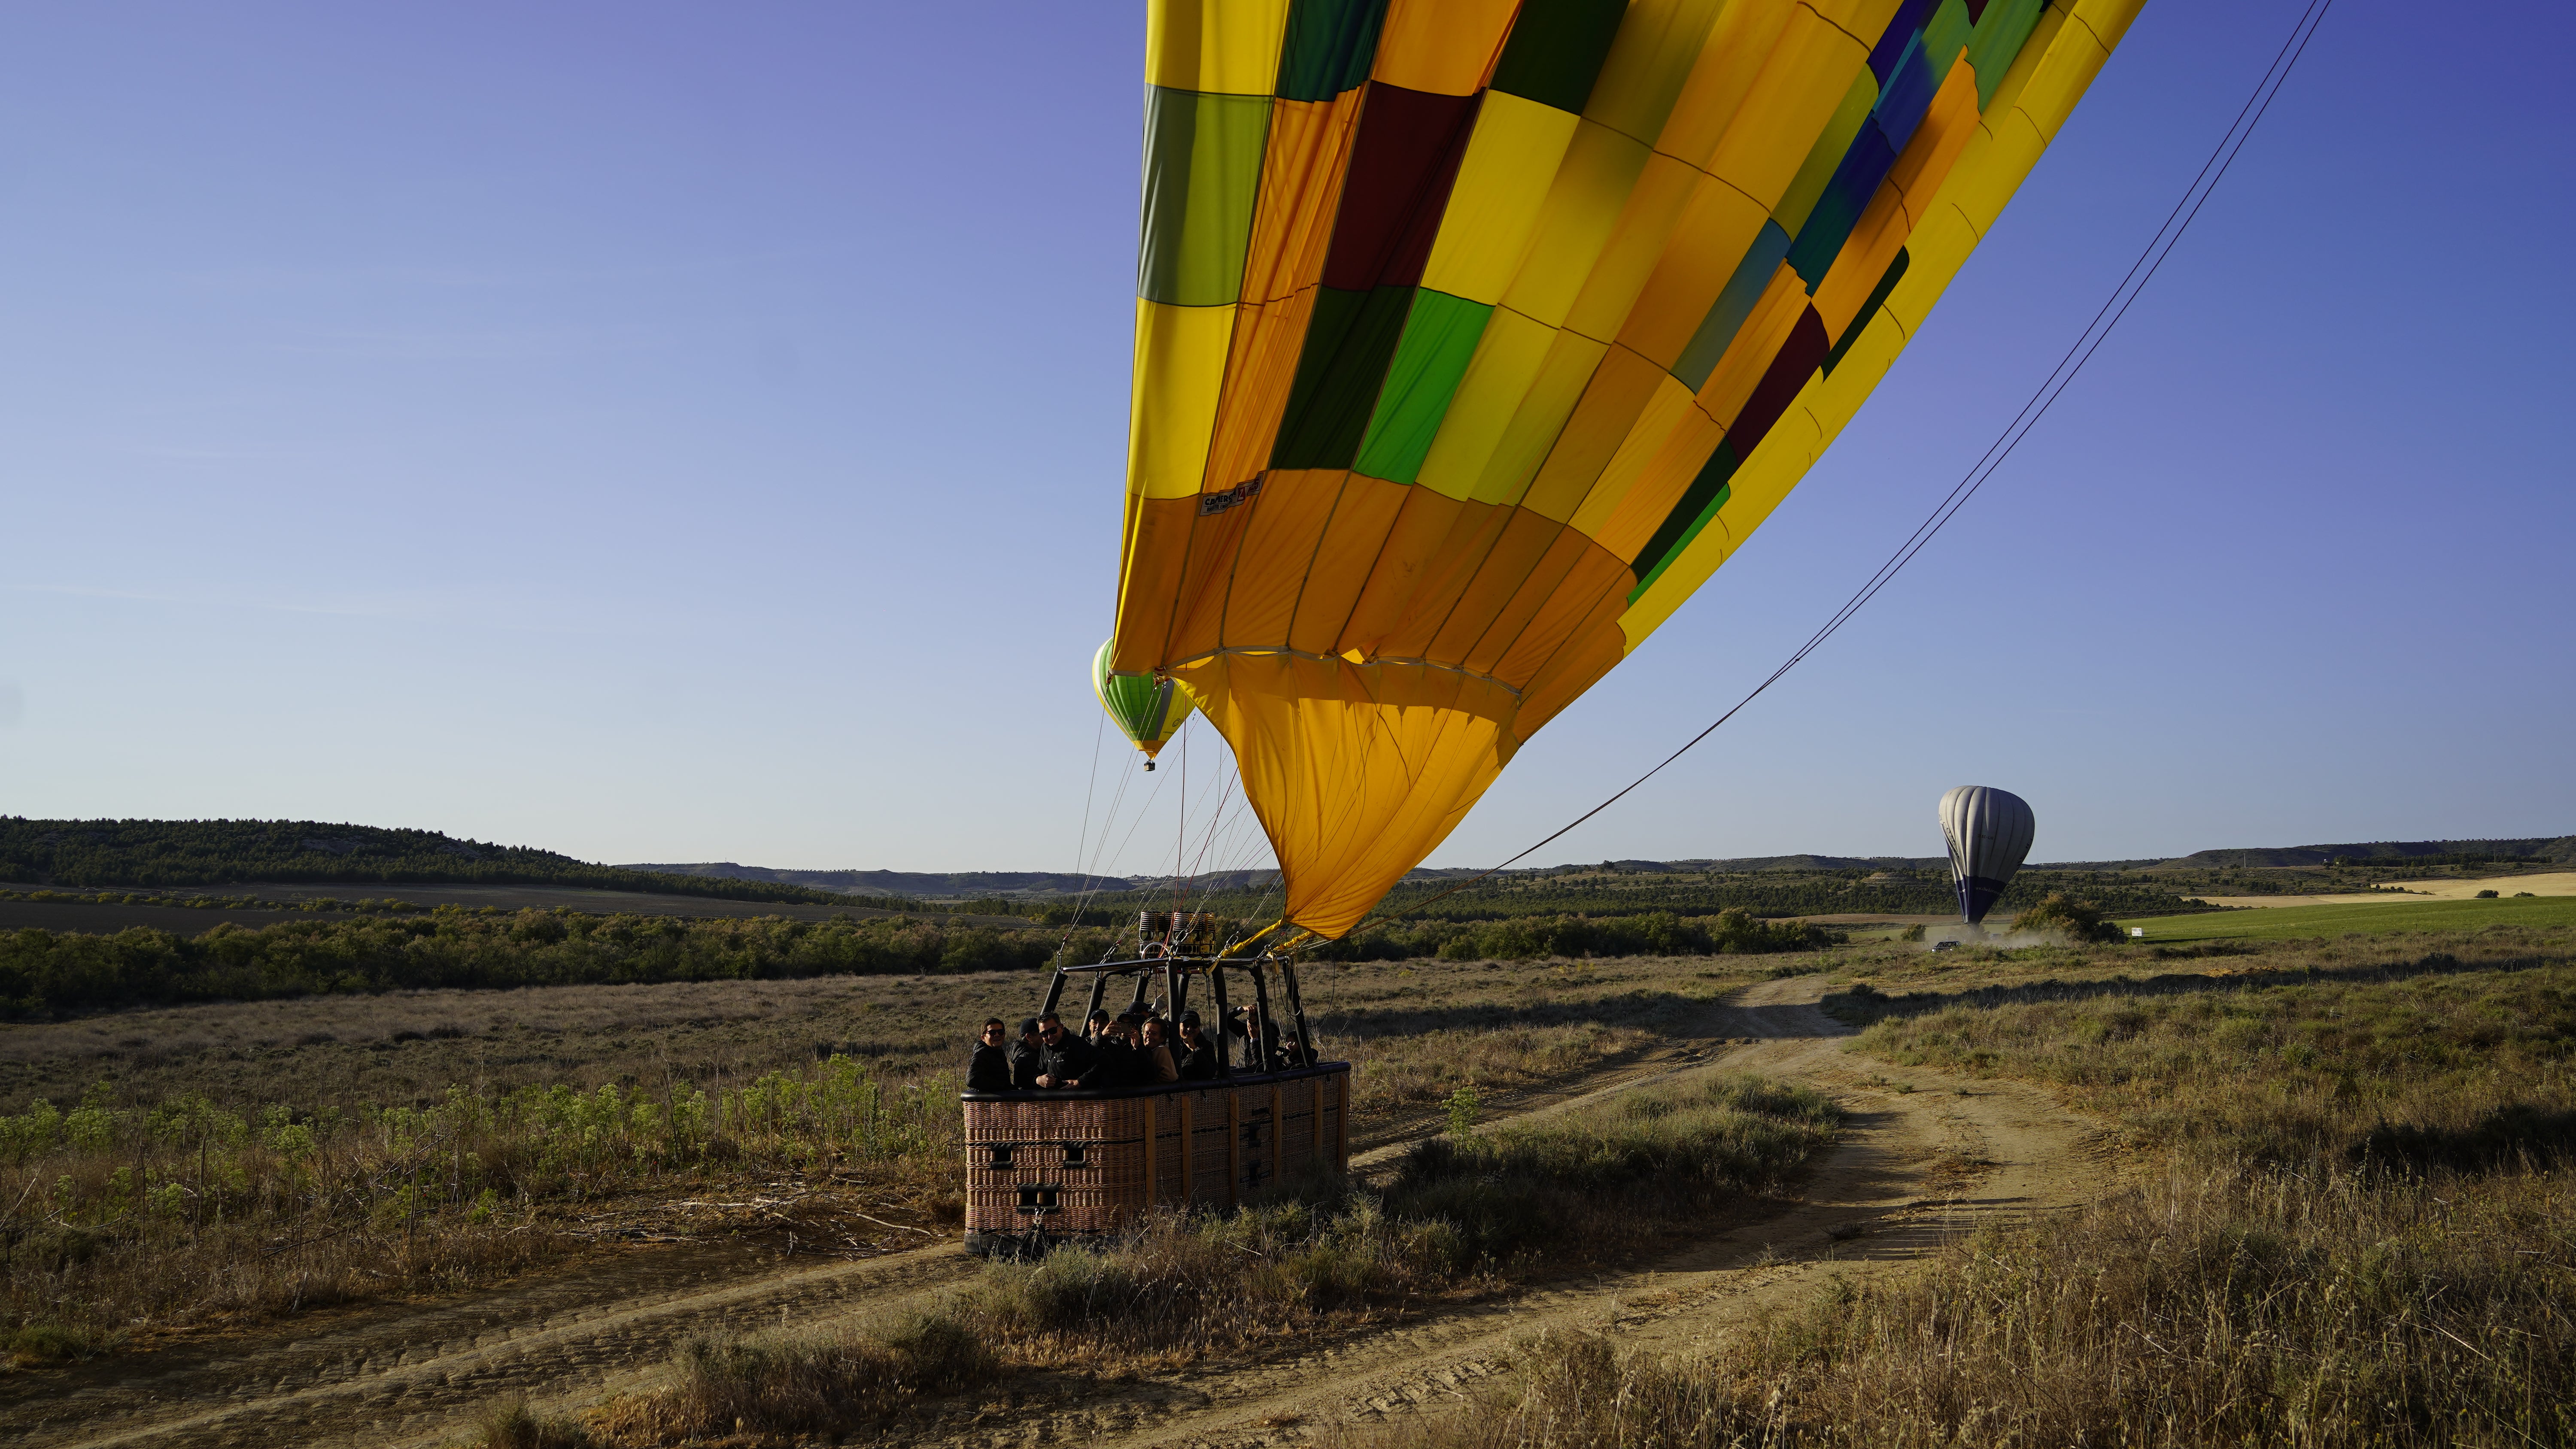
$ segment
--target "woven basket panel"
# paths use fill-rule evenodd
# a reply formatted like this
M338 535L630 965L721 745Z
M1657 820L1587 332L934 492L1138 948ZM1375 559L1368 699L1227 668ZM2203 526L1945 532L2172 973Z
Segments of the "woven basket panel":
M1042 1097L1008 1101L968 1102L965 1125L967 1142L1097 1140L1137 1139L1142 1137L1145 1098L1090 1099Z
M1273 1171L1289 1176L1310 1161L1337 1162L1346 1073L1322 1077L1319 1112L1316 1079L1242 1085L1214 1085L1150 1097L1105 1099L1039 1098L965 1103L967 1227L971 1232L1016 1234L1029 1230L1039 1219L1019 1210L1024 1185L1056 1188L1056 1206L1042 1216L1049 1236L1071 1237L1115 1233L1155 1203L1179 1203L1183 1195L1183 1154L1188 1153L1188 1197L1199 1205L1218 1205L1273 1185ZM993 1168L985 1143L1013 1144L1013 1166ZM1148 1182L1144 1134L1150 1105L1155 1139L1152 1182ZM1087 1161L1079 1167L1063 1162L1068 1141L1084 1145ZM1181 1129L1185 1099L1191 1128L1185 1147ZM1242 1172L1229 1193L1229 1167ZM1272 1122L1274 1091L1281 1121ZM1228 1098L1238 1104L1230 1121Z

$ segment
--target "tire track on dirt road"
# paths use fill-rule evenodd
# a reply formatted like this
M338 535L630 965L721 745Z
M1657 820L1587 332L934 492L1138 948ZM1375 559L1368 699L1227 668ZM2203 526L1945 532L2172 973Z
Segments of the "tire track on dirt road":
M910 1435L915 1442L965 1449L1017 1449L1042 1443L1078 1443L1112 1449L1185 1444L1235 1449L1307 1442L1328 1431L1471 1400L1481 1384L1509 1370L1516 1340L1548 1328L1608 1334L1621 1348L1684 1351L1707 1345L1825 1286L1832 1276L1899 1270L1950 1237L1984 1224L2082 1205L2110 1191L2115 1176L2097 1124L2027 1085L1961 1079L1917 1069L1883 1071L1843 1055L1849 1029L1820 1011L1821 978L1801 977L1759 983L1735 996L1736 1036L1755 1040L1663 1077L1702 1071L1750 1071L1826 1090L1848 1113L1845 1137L1813 1166L1796 1200L1754 1203L1704 1238L1644 1269L1546 1288L1260 1362L1198 1366L1085 1402L1023 1405L1009 1433L980 1427L956 1411Z
M935 1290L970 1275L974 1265L951 1245L856 1260L787 1260L732 1244L635 1253L627 1261L556 1274L444 1305L401 1305L316 1316L280 1332L195 1342L66 1374L59 1385L33 1383L0 1399L16 1443L33 1449L398 1442L409 1437L452 1438L484 1403L510 1393L549 1397L611 1393L639 1369L659 1366L690 1333L811 1320Z

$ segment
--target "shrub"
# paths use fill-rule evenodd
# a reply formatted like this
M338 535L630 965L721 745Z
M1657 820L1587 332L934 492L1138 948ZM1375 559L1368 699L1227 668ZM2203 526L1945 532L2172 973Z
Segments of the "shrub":
M480 1419L475 1449L587 1449L593 1442L589 1434L572 1421L541 1418L531 1412L523 1398L509 1398L490 1406Z
M1499 1260L1547 1243L1580 1241L1615 1246L1656 1221L1700 1210L1726 1197L1773 1188L1811 1152L1832 1139L1840 1112L1822 1095L1749 1077L1720 1077L1683 1087L1634 1091L1597 1106L1495 1131L1427 1140L1414 1148L1385 1197L1385 1212L1398 1219L1443 1221L1474 1253Z
M2052 893L2038 905L2021 913L2012 922L2016 931L2058 931L2074 942L2115 942L2125 939L2125 933L2115 924L2105 921L2098 907L2062 893Z
M1480 1102L1474 1086L1469 1083L1458 1088L1445 1102L1448 1119L1448 1131L1452 1137L1466 1138L1474 1135L1479 1114Z
M947 1310L936 1308L907 1314L853 1331L737 1337L698 1335L684 1342L675 1360L680 1382L658 1406L659 1427L693 1435L746 1429L763 1433L790 1432L829 1426L884 1413L916 1396L951 1391L993 1371L994 1361L977 1331Z

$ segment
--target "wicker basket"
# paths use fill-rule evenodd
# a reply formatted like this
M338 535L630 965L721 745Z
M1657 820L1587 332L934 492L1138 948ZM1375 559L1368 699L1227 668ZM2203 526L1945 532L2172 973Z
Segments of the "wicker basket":
M1335 1173L1347 1170L1348 1064L1328 1063L1301 1071L1122 1091L1111 1094L979 1094L964 1101L967 1246L975 1252L1025 1252L1058 1242L1114 1235L1155 1205L1225 1208L1271 1189L1280 1178L1319 1163Z

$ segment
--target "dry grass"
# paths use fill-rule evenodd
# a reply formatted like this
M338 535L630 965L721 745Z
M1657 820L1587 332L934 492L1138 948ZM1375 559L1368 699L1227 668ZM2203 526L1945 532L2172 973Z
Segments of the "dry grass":
M194 1095L236 1110L282 1105L303 1113L368 1103L428 1105L454 1087L501 1092L531 1086L635 1088L677 1078L712 1085L799 1067L832 1052L858 1058L890 1081L962 1068L976 1026L987 1013L1015 1019L1035 1010L1046 988L1043 974L983 973L550 987L503 991L411 991L143 1010L53 1023L0 1024L0 1112L23 1112L36 1098L73 1102L105 1079L123 1103ZM1327 1051L1354 1062L1364 1103L1434 1101L1468 1080L1499 1087L1562 1077L1663 1036L1692 1031L1698 1013L1750 975L1714 968L1707 958L1647 958L1631 961L1519 964L1430 962L1307 969L1308 1015Z
M585 1427L572 1420L541 1417L531 1412L524 1399L509 1398L492 1405L481 1418L473 1449L587 1449L595 1442Z
M997 1367L994 1357L968 1325L953 1315L934 1311L913 1314L863 1327L825 1332L777 1332L738 1337L699 1337L685 1344L673 1362L678 1382L668 1393L616 1401L595 1417L600 1433L620 1443L657 1443L731 1433L757 1436L869 1425L891 1414L916 1396L950 1391L984 1379Z
M1724 994L1753 980L1758 968L1716 965L1710 958L1647 958L1529 963L1427 961L1310 968L1308 1012L1328 1050L1351 1061L1362 1109L1429 1105L1470 1084L1488 1093L1566 1080L1676 1037L1699 1035L1706 1015Z
M1618 1357L1604 1340L1575 1334L1523 1347L1524 1383L1484 1412L1410 1424L1367 1440L1383 1449L1593 1449L1630 1445L1858 1446L2287 1444L2310 1447L2576 1443L2576 1234L2568 1226L2576 1185L2564 1174L2519 1175L2470 1194L2454 1183L2376 1181L2244 1167L2180 1173L2042 1230L1994 1230L1944 1250L1921 1275L1861 1288L1843 1283L1701 1358Z
M1598 1449L1631 1445L2295 1444L2309 1447L2576 1444L2576 1194L2568 1068L2576 1057L2576 952L2562 934L2488 931L2432 940L2281 944L2147 958L2201 968L2137 980L2140 953L2123 948L1860 958L1846 964L1883 984L1936 982L1934 991L1845 990L1833 1006L1869 1026L1856 1046L1903 1064L2042 1080L2111 1115L2160 1163L2143 1186L2070 1216L1946 1244L1918 1274L1830 1290L1697 1358L1619 1357L1606 1341L1577 1335L1527 1347L1521 1385L1475 1414L1414 1421L1365 1438L1385 1449Z
M276 1106L250 1117L195 1098L125 1109L99 1091L66 1113L46 1103L0 1120L1 1325L17 1358L80 1356L113 1346L133 1328L155 1334L204 1322L252 1318L380 1295L470 1287L648 1221L660 1233L688 1229L693 1211L750 1183L791 1181L806 1213L831 1202L830 1183L852 1178L916 1200L947 1189L958 1146L954 1078L888 1086L856 1060L840 1057L710 1091L672 1080L657 1091L528 1087L504 1094L455 1089L429 1108L364 1106L303 1116ZM805 1222L806 1238L832 1239L832 1226Z
M471 1287L619 1236L690 1234L749 1224L825 1245L882 1234L836 1216L841 1185L857 1181L880 1217L891 1200L925 1222L955 1209L950 1090L976 1023L1035 1009L1045 978L1025 972L390 993L150 1010L0 1030L0 1347L26 1359L88 1355L132 1338L388 1295ZM1488 1091L1567 1079L1682 1031L1741 978L1683 959L1500 967L1475 962L1310 970L1307 1007L1324 1046L1358 1060L1360 1113L1381 1118L1475 1082ZM858 1121L899 1116L901 1142L870 1141ZM851 1100L861 1077L874 1098L864 1113Z
M0 1026L0 1111L22 1112L36 1097L73 1101L105 1079L125 1102L198 1095L235 1109L281 1104L306 1113L367 1103L427 1105L454 1087L503 1092L529 1086L632 1087L670 1078L716 1084L804 1066L833 1051L867 1061L883 1076L902 1078L961 1066L976 1022L1025 1000L1032 1011L1041 988L1025 973L545 987L510 991L412 991L144 1010L61 1022Z
M2576 1151L2576 950L2514 932L2484 932L2435 947L2280 950L2228 957L2222 974L2178 973L2144 979L2047 980L1956 991L1844 994L1827 1001L1845 1019L1867 1024L1855 1047L1898 1064L2050 1082L2116 1120L2135 1144L2298 1165L2375 1158L2419 1167L2488 1165L2520 1148L2547 1154Z
M731 1430L757 1435L866 1428L915 1395L1013 1370L1115 1371L1145 1365L1173 1366L1333 1328L1343 1330L1410 1306L1475 1296L1530 1272L1613 1260L1651 1233L1777 1183L1832 1136L1839 1114L1818 1095L1744 1077L1640 1093L1547 1122L1418 1147L1382 1198L1327 1183L1226 1216L1158 1214L1111 1248L1063 1248L1034 1263L997 1263L926 1313L852 1335L763 1335L693 1344L679 1356L677 1389L611 1404L595 1420L616 1443L657 1444Z

